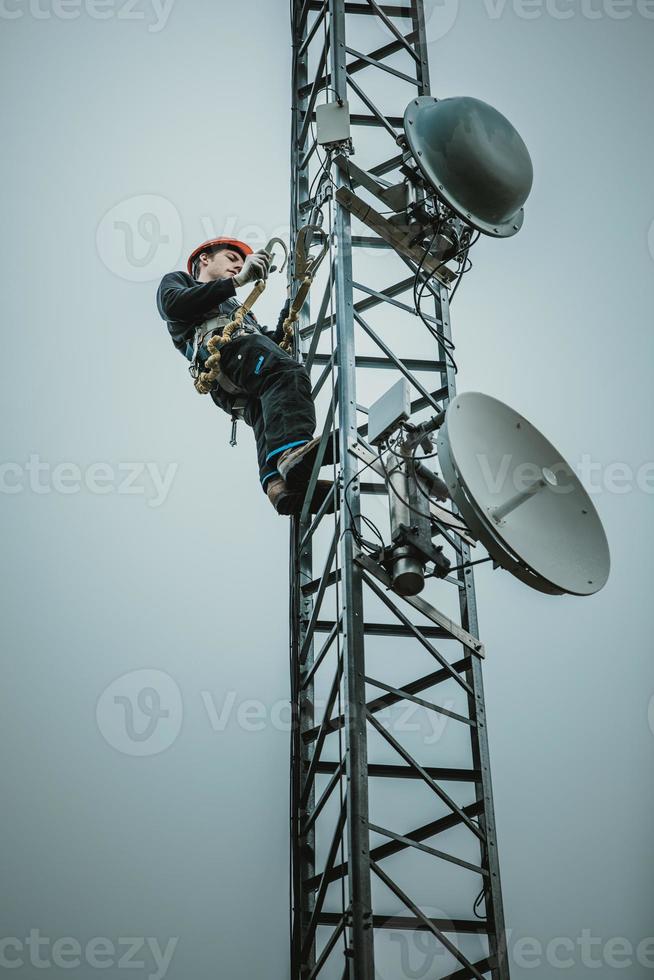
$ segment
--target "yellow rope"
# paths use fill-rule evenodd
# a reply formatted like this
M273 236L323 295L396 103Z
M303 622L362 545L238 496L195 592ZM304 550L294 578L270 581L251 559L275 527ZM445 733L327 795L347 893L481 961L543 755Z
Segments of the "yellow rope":
M220 362L221 358L220 349L231 340L233 333L242 326L245 317L265 288L265 280L259 280L243 305L236 310L232 319L223 329L221 334L214 334L209 340L206 345L210 355L205 362L205 369L194 382L194 386L197 392L201 394L209 393L220 373Z
M296 273L293 278L301 280L298 290L283 325L283 337L279 345L281 349L291 354L295 337L295 326L314 280L318 268L330 247L330 242L326 234L318 226L308 225L302 228L297 235L295 257L296 255ZM318 255L312 256L308 253L314 236L322 237L322 249Z
M283 325L284 334L282 339L279 344L280 348L288 353L292 350L295 332L295 325L299 318L299 314L305 302L308 293L313 281L313 277L308 274L303 280L294 299Z

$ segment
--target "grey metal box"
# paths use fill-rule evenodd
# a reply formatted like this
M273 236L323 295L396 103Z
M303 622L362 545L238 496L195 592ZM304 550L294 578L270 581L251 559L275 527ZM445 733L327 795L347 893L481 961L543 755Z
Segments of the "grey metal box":
M336 102L317 105L316 110L317 141L321 145L346 141L350 138L350 125L349 102L344 100L342 107Z
M399 426L400 422L408 420L411 414L410 397L410 387L408 381L403 378L396 383L370 407L368 418L368 441L374 445L379 444L393 431Z

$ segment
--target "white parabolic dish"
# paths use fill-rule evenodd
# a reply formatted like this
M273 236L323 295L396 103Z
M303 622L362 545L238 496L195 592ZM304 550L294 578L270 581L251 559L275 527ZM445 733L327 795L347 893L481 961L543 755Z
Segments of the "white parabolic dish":
M468 525L497 563L537 590L555 594L590 595L600 590L608 579L610 564L608 542L598 514L588 494L573 470L546 438L521 415L499 400L477 392L460 394L449 406L438 437L438 459L453 500Z

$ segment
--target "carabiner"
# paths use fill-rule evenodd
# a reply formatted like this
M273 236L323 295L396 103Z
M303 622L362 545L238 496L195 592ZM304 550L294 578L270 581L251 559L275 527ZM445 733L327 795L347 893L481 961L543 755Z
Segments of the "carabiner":
M307 276L313 278L318 267L327 253L329 246L329 237L323 229L316 225L305 225L298 231L296 242L296 253L294 278L304 280ZM310 251L314 243L306 244L309 237L313 238L315 236L322 240L322 249L317 255L311 256Z
M284 260L281 268L271 263L270 269L270 273L277 271L279 268L280 274L284 270L288 261L289 252L287 246L281 238L277 237L272 237L265 247L265 251L271 255L271 259L274 258L273 253L274 247L277 243L281 247L284 253Z

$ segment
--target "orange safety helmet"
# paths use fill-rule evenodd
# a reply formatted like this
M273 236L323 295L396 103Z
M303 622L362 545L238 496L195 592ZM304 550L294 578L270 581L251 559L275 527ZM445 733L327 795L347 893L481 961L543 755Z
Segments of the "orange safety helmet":
M209 248L219 245L231 246L239 251L246 257L253 253L253 249L248 245L241 241L235 239L224 237L220 237L203 242L193 250L187 261L187 269L189 275L194 275L192 271L194 262L201 253Z

